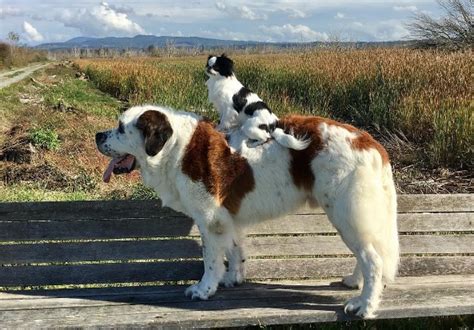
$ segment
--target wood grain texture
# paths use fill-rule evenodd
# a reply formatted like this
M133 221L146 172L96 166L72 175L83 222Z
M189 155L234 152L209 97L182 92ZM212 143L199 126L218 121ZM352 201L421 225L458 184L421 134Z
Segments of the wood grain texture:
M202 262L194 259L201 257L200 240L186 236L199 234L191 219L166 208L160 208L160 201L75 202L71 203L18 203L0 204L0 263L0 286L23 286L101 284L126 284L133 287L117 288L33 291L18 293L0 293L0 324L6 328L55 327L218 327L324 322L349 319L342 312L342 303L358 292L343 288L340 284L317 280L323 278L339 279L352 271L355 261L338 236L323 236L336 232L320 209L303 208L291 215L250 227L248 246L250 258L247 262L249 279L274 282L248 284L232 289L222 289L209 301L191 301L183 296L183 286L134 287L134 283L162 281L197 280L202 276ZM399 200L399 230L404 233L429 233L421 235L400 235L401 254L413 254L401 258L400 277L385 290L379 318L388 318L472 314L474 310L474 234L474 195L400 195ZM37 242L33 244L11 244L16 240L74 240L79 239L115 239L115 241L63 242ZM38 266L26 265L31 262L43 264ZM8 267L9 263L25 265ZM46 265L54 261L59 265Z
M175 262L103 264L94 264L59 266L34 266L0 267L0 283L4 286L38 286L45 285L106 283L133 283L161 281L198 280L202 275L202 261L175 261ZM248 266L247 279L315 279L339 277L350 274L356 261L351 257L343 257L341 258L307 258L285 259L248 259ZM400 269L400 276L454 275L452 274L474 274L474 257L459 257L403 257Z
M191 219L181 215L171 217L153 216L146 218L127 218L125 213L124 218L108 219L89 219L83 220L79 218L75 221L49 220L25 221L0 221L0 241L27 240L87 239L108 239L134 237L150 237L199 236L199 232ZM450 213L406 213L398 215L399 231L404 233L411 232L415 233L432 232L459 232L474 231L474 213L458 213L454 215ZM250 226L246 231L249 235L269 234L314 234L337 233L325 215L319 214L306 215L291 215Z
M429 194L425 195L415 194L406 194L402 195L398 195L398 213L408 213L415 212L413 213L428 212L474 212L474 194ZM294 213L298 214L311 214L315 213L312 208L305 207Z
M342 313L342 303L354 295L357 291L345 289L338 284L334 285L327 281L306 281L301 283L290 282L246 284L239 288L220 290L210 301L191 301L183 296L183 286L178 290L163 288L155 288L144 294L134 295L131 291L126 295L116 294L112 296L64 297L45 296L40 298L35 297L29 298L27 294L17 295L14 299L0 299L0 323L5 327L52 327L77 326L96 327L100 326L115 327L136 327L140 326L157 327L222 327L267 324L299 324L350 319ZM474 288L472 277L462 278L455 276L450 282L445 279L438 282L434 276L432 283L426 283L425 279L411 278L406 280L400 279L385 289L378 318L389 318L449 315L470 314L474 305L474 298L470 293Z
M30 263L90 261L113 260L128 260L198 258L202 256L200 239L177 239L173 240L154 240L115 242L54 243L1 245L0 264L6 264L15 263L19 264ZM248 256L253 257L312 256L352 255L350 251L339 236L256 236L247 239L246 249ZM401 254L461 254L474 253L474 234L444 236L440 235L416 235L400 236Z

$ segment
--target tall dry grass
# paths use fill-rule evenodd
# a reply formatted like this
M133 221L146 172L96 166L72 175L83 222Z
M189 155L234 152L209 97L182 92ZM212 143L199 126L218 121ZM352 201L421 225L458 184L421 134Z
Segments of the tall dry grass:
M6 43L0 42L0 69L4 69L15 66L24 66L31 63L36 62L47 61L47 54L45 51L32 49L33 48L14 46Z
M389 132L402 136L419 148L415 159L430 167L445 166L458 169L473 167L474 127L474 101L473 92L474 58L472 52L445 53L392 48L388 49L345 50L324 50L279 54L233 55L238 78L262 97L278 115L295 112L328 116L354 124L374 132ZM203 113L215 118L215 114L207 100L204 70L205 56L166 59L162 58L93 59L76 60L76 64L90 77L99 88L134 104L143 103L156 103Z

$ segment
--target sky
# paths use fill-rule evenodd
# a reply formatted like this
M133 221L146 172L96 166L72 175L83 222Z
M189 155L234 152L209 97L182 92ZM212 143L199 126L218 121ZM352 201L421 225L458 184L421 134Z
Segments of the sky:
M441 14L436 0L331 0L327 1L317 0L310 1L292 0L249 1L245 0L230 1L224 0L165 0L161 1L143 0L121 1L110 0L106 2L90 0L63 1L55 0L0 0L0 39L5 39L9 31L20 33L20 42L32 45L41 43L65 41L78 36L98 37L111 36L134 36L138 34L151 34L161 36L194 36L219 39L277 42L344 41L378 41L405 40L410 36L405 24L417 13L424 13L437 17Z

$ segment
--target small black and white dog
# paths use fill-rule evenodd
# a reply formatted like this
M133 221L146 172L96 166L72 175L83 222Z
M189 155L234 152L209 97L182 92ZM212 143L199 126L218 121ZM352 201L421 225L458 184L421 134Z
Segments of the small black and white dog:
M306 149L310 142L309 138L302 140L297 138L290 134L286 134L281 128L277 128L278 117L272 112L265 102L256 94L241 84L234 74L233 65L233 61L224 54L218 57L210 54L206 66L206 73L209 77L206 83L208 90L208 97L210 102L213 103L220 115L220 121L217 127L218 130L227 133L235 129L240 128L247 137L254 141L247 143L249 147L255 147L264 143L272 137L280 144L288 148L299 150Z

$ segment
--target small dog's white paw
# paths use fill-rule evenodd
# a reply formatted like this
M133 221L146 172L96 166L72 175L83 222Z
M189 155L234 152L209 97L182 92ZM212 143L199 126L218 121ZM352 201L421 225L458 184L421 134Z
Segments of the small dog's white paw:
M263 140L264 141L260 140L255 140L249 139L247 142L247 146L250 148L254 148L265 143L267 141Z
M375 308L369 306L371 305L367 303L368 302L362 300L361 297L354 297L347 302L344 307L344 312L348 315L353 315L359 317L363 319L370 319L375 317L374 312L375 312Z
M214 289L210 286L203 285L202 282L200 282L190 286L185 290L185 294L187 297L191 297L192 300L206 300L210 297L215 293L216 289Z
M244 280L244 276L242 272L240 271L232 270L234 271L226 271L222 280L220 284L226 287L233 287L242 284Z
M343 285L349 288L355 289L359 289L362 288L363 280L363 279L358 276L350 275L348 276L343 277L342 282Z

